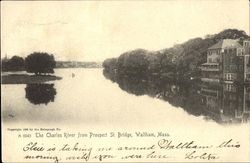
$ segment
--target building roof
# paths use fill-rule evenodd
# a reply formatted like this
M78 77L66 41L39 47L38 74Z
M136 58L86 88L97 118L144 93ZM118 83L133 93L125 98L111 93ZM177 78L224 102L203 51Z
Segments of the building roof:
M224 39L220 41L212 46L208 48L209 50L214 49L221 49L230 48L234 48L243 47L236 41L238 40L228 39Z

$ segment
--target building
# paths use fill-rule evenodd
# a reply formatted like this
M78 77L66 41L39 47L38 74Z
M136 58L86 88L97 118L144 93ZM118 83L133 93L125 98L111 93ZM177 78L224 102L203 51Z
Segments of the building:
M242 45L236 40L228 39L224 39L207 49L207 62L201 65L202 76L201 80L205 82L217 82L229 83L238 82L242 83L250 81L250 65L249 61L250 57L249 58L250 46L250 41L243 41L243 45Z

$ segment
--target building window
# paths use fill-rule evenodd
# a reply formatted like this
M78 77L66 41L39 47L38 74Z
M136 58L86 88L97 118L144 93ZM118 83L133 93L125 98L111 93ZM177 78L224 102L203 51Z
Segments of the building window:
M226 86L226 90L228 91L232 91L232 85L228 84Z
M243 49L239 49L239 55L243 55Z
M250 74L246 74L246 80L248 80L249 82L250 78Z
M233 78L232 79L232 74L228 73L227 75L226 73L226 79L228 80L232 80Z
M209 63L212 63L212 58L209 58Z

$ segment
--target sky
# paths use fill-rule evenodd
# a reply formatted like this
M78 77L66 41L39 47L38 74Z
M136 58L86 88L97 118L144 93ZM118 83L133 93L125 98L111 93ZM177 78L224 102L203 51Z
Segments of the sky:
M141 1L100 1L16 1L15 2L7 1L1 2L1 59L6 55L9 57L16 55L24 57L35 51L47 52L53 54L57 60L99 61L112 57L117 57L124 52L139 48L150 50L158 50L170 47L176 44L184 42L191 38L199 37L203 37L208 34L214 34L220 32L225 29L234 28L245 31L249 35L249 4L248 0L197 0Z

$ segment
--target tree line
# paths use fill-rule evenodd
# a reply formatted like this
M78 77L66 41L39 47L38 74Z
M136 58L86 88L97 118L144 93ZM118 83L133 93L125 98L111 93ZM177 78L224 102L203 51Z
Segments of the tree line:
M34 52L27 56L28 57L23 58L19 56L13 56L12 58L8 59L6 59L6 58L1 61L2 71L26 71L29 73L34 73L37 75L45 74L54 73L54 69L56 65L56 62L54 57L53 54L49 54L45 52Z
M143 49L137 49L123 53L117 58L112 58L106 59L103 63L104 70L107 72L114 72L118 75L123 75L127 76L131 75L148 76L148 75L159 76L164 79L171 80L187 80L191 78L200 78L201 74L199 67L201 64L206 62L206 54L208 48L216 43L220 40L225 39L237 39L241 45L244 39L249 39L249 36L243 31L235 29L227 29L217 34L204 36L206 38L197 38L191 39L181 44L175 45L173 47L164 49L157 51L150 51Z

